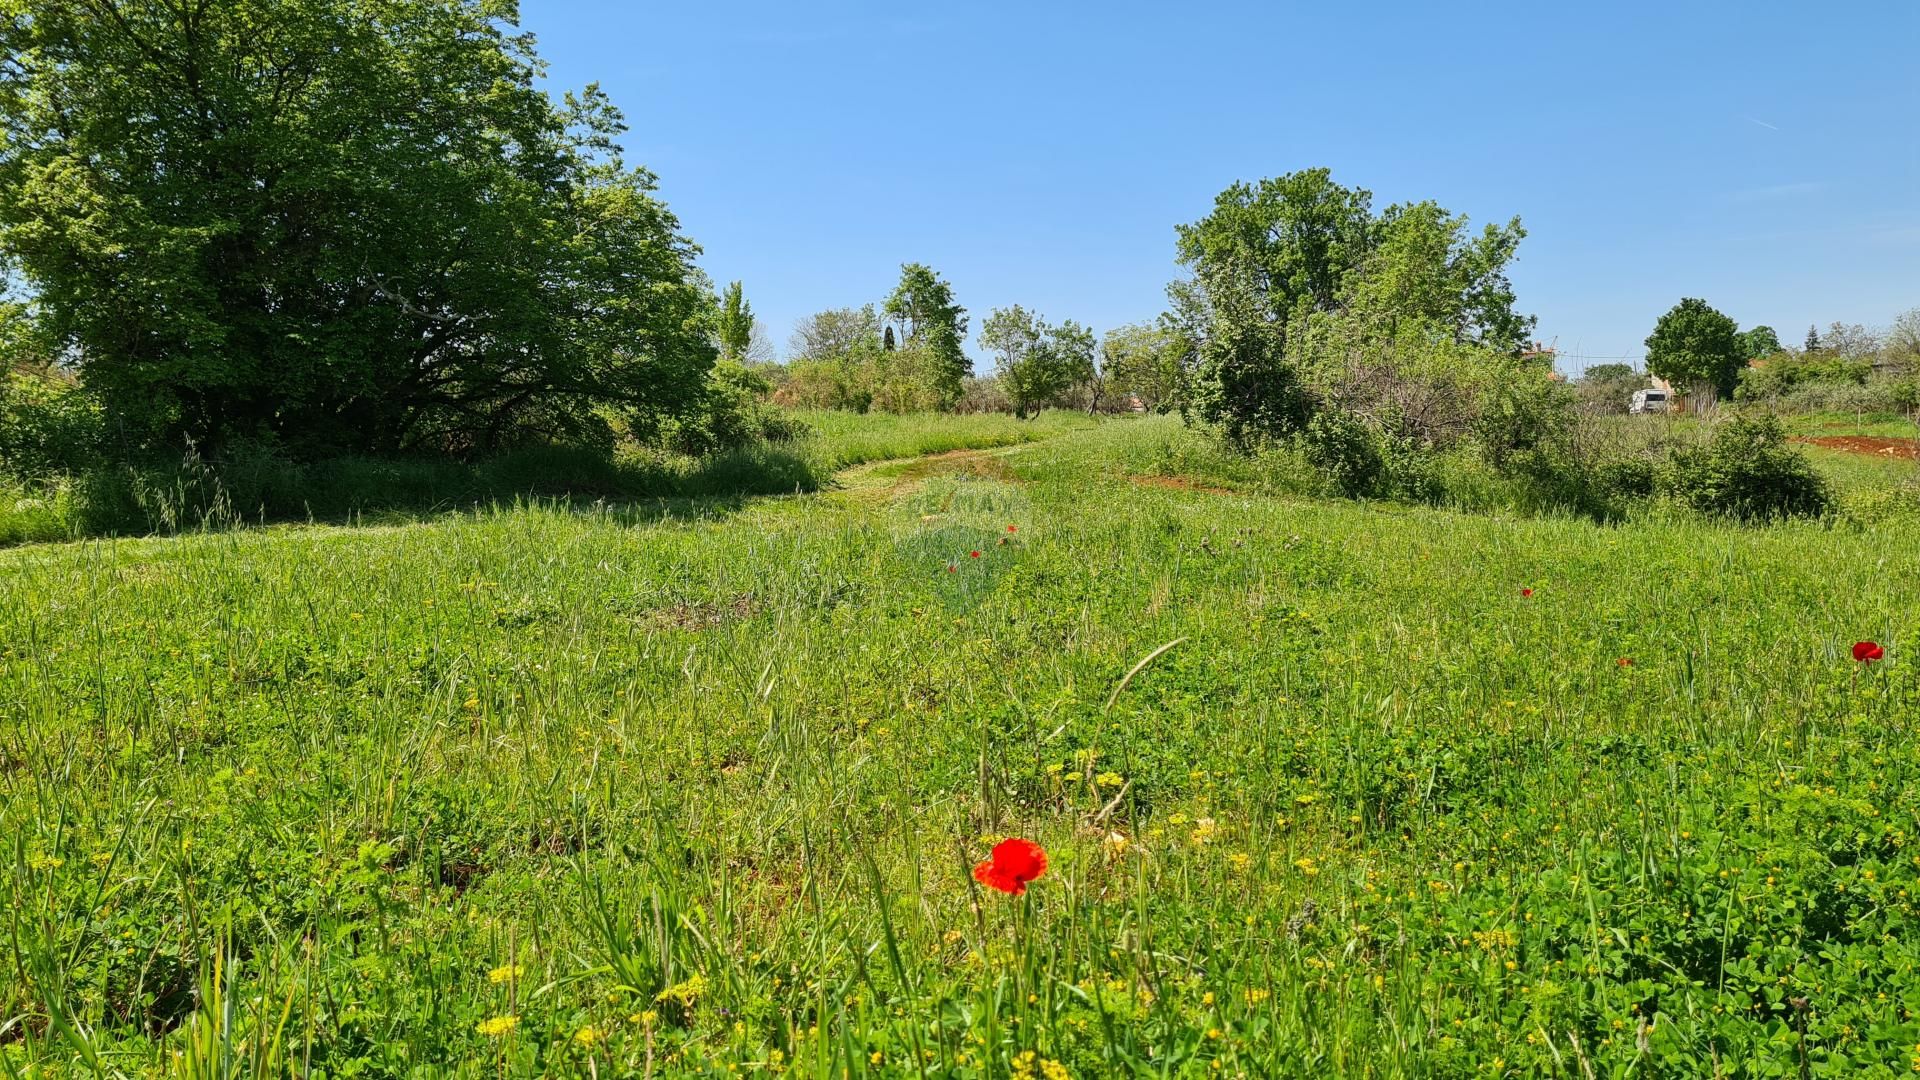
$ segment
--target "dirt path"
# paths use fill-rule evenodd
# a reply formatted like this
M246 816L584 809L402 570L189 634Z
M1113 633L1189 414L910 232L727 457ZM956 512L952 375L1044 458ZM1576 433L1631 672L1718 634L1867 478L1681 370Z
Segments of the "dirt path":
M1016 484L1021 482L1005 458L1024 452L1050 440L1039 440L988 449L961 449L903 458L887 459L857 465L837 472L833 486L824 492L864 501L894 498L917 488L930 477L940 475L964 475Z

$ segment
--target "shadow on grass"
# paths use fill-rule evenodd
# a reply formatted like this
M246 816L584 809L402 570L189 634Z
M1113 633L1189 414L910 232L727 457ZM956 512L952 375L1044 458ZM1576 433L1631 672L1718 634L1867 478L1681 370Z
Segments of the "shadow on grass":
M196 459L107 466L42 485L29 497L0 502L0 545L94 537L164 535L256 525L310 523L352 527L410 524L460 514L532 504L560 505L579 512L604 512L623 524L717 519L739 511L751 497L819 491L831 474L803 444L766 443L698 458L557 447L529 448L475 463L425 458L383 459L352 457L301 463L265 455L240 456L216 464Z

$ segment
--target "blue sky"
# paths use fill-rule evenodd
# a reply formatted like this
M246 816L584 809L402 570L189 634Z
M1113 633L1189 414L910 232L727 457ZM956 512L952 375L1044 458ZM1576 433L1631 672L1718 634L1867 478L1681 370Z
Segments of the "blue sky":
M782 351L794 321L810 311L883 299L903 261L926 261L948 278L977 325L989 309L1014 303L1102 328L1155 316L1173 276L1173 225L1199 218L1229 182L1326 165L1340 182L1373 190L1376 206L1429 197L1482 223L1519 214L1530 233L1512 274L1523 306L1569 357L1637 357L1656 317L1683 296L1702 296L1746 326L1766 322L1797 343L1811 322L1885 323L1920 300L1920 4L1910 0L1831 4L1313 4L950 4L639 3L633 0L525 0L522 13L559 88L599 81L628 115L628 158L651 168L716 281L739 280Z

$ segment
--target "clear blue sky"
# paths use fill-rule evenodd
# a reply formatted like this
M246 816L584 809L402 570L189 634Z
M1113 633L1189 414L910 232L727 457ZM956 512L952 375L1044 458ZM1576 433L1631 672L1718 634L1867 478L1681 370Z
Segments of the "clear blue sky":
M1523 306L1567 354L1638 357L1655 318L1682 296L1702 296L1746 326L1766 322L1797 344L1809 323L1883 323L1920 302L1920 2L1905 0L1850 3L1662 4L976 4L646 3L633 0L523 0L523 26L536 34L556 88L599 81L629 116L628 158L652 168L715 281L738 279L782 352L795 319L815 310L884 299L902 261L926 261L947 277L975 320L1011 302L1102 329L1159 313L1173 264L1173 225L1203 217L1214 195L1232 181L1327 165L1340 182L1373 190L1376 204L1429 197L1480 222L1520 215L1530 232L1513 275Z

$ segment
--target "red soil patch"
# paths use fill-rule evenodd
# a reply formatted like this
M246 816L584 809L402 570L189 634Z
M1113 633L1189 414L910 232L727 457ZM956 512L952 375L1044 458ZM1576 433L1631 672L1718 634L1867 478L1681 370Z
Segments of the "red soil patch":
M1137 485L1180 491L1192 491L1215 495L1230 495L1235 493L1227 489L1198 483L1190 478L1178 476L1131 476L1131 481Z
M1873 436L1825 436L1821 437L1799 437L1792 441L1852 453L1886 457L1897 457L1920 461L1920 439Z

